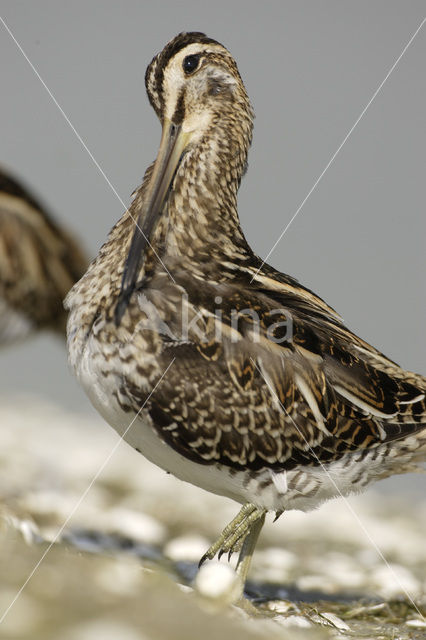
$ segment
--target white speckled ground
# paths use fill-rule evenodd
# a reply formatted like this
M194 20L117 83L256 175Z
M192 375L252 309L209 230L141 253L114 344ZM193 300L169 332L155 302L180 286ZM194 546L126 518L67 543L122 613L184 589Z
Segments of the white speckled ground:
M0 459L1 531L0 618L65 521L64 530L0 626L0 638L63 639L68 640L162 638L232 637L236 638L397 637L402 639L426 637L425 614L426 572L426 500L424 490L393 496L372 491L347 501L333 501L312 514L292 512L265 526L253 563L249 591L261 617L228 608L217 594L221 583L232 585L232 574L217 567L217 582L210 591L201 580L197 597L192 590L176 585L192 582L199 557L239 508L236 504L180 482L156 468L121 442L82 500L82 496L118 442L118 436L95 415L74 414L37 397L2 398L0 409ZM419 476L419 488L426 485L426 478Z

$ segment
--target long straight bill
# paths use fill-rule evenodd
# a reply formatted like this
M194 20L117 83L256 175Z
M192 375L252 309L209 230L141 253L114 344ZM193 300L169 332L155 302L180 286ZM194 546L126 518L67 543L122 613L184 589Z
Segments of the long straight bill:
M169 189L183 152L188 142L188 134L181 131L180 125L176 125L166 118L163 125L162 136L159 151L155 163L146 199L138 218L125 264L123 274L120 293L115 310L115 324L119 326L137 281L142 264L145 248L149 245L156 227L160 218Z

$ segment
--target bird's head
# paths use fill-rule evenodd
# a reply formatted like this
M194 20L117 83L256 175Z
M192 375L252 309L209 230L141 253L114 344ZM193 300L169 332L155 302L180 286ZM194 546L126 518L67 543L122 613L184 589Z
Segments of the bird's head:
M165 47L152 61L146 71L145 81L149 100L164 127L168 122L179 128L185 138L186 146L197 143L220 119L232 114L251 121L253 116L247 95L235 61L226 48L219 43L198 32L180 33L168 43Z
M216 41L199 32L180 33L154 58L146 70L145 81L149 100L162 124L162 134L159 151L153 167L143 206L132 240L123 275L121 291L116 310L116 323L119 323L127 305L138 276L145 248L149 244L165 203L175 175L184 156L207 141L214 146L227 151L227 156L235 167L235 182L239 183L245 164L252 131L253 113L246 91L233 58L226 48Z

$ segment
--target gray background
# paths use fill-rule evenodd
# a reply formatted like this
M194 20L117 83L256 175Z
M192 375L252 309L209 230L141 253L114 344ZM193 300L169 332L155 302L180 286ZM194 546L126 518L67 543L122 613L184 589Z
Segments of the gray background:
M127 206L147 164L155 157L161 129L146 98L143 81L146 64L180 30L201 30L225 44L235 56L256 112L255 138L239 200L241 222L249 240L260 256L265 256L332 156L426 14L426 2L356 1L301 2L203 1L166 2L52 1L23 2L14 0L0 2L2 16ZM424 26L268 261L300 279L338 310L352 329L408 369L426 373L424 329L426 317L424 286L425 264L425 82L426 30ZM124 209L3 26L0 27L1 93L0 108L0 160L35 189L59 220L80 236L92 257ZM58 339L42 336L0 354L0 392L26 391L42 394L76 410L93 411L67 369L65 349Z

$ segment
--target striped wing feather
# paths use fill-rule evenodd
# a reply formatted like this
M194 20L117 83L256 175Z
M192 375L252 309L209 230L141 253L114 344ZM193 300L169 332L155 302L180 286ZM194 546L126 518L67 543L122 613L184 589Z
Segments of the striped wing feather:
M4 173L0 173L0 295L2 310L0 321L0 343L8 340L9 330L8 313L15 326L18 317L25 318L27 322L22 324L23 329L48 327L64 331L66 318L62 302L69 289L83 274L87 266L87 261L74 239L52 222L44 210L24 188Z
M285 286L266 289L264 280L260 289L253 283L249 297L245 286L244 299L239 299L241 286L228 284L220 287L204 283L202 295L197 287L197 297L204 296L204 340L194 333L185 344L169 341L163 351L164 369L176 357L173 367L151 398L150 412L156 427L167 442L182 454L198 462L208 464L218 462L236 468L258 468L290 469L299 464L318 464L337 459L347 452L370 447L415 433L426 426L425 390L426 380L420 376L407 373L345 328L338 316L310 292L295 286L289 294ZM227 300L233 308L255 308L260 316L260 334L255 338L250 317L239 318L237 337L226 308ZM272 338L279 317L292 317L292 338L277 343ZM221 313L220 340L215 339L209 302L218 296L225 301ZM190 282L184 283L191 300ZM166 319L172 325L176 313Z

